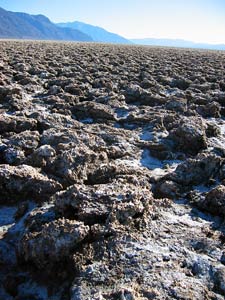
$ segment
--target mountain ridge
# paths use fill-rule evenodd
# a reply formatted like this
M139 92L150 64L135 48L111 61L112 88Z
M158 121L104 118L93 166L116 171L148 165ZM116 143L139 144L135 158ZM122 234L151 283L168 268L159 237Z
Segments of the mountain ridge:
M145 38L141 39L131 39L132 42L136 44L154 46L178 47L187 48L205 49L214 50L225 50L225 44L217 44L203 43L199 43L186 40L182 39L177 39L149 38Z
M101 27L85 23L84 22L74 21L75 22L56 23L57 26L64 28L71 28L79 30L85 33L90 36L95 42L104 42L108 43L125 44L131 44L133 43L129 40L115 33L110 32Z
M20 12L13 12L5 10L2 8L0 8L0 38L9 38L28 39L32 39L55 40L88 41L92 41L91 37L81 31L69 28L61 28L57 26L49 20L46 16L42 15L31 15L26 13Z

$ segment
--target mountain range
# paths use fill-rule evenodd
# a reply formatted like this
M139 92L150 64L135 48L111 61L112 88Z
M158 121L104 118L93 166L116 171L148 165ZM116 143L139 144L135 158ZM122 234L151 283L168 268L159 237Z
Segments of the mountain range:
M45 15L32 15L25 13L8 11L0 7L0 38L26 39L45 40L57 40L74 41L99 42L121 44L134 44L158 46L180 47L187 48L201 48L210 49L225 50L225 45L217 45L202 43L196 43L189 41L178 39L158 39L154 38L138 39L133 39L129 40L117 34L108 31L100 27L76 21L63 23L53 23Z
M88 35L96 42L114 43L119 44L132 44L132 42L117 34L109 32L102 28L97 26L95 26L81 22L76 21L74 22L62 23L58 23L57 25L64 28L70 28L78 30Z
M92 38L86 34L78 30L69 28L62 28L57 26L53 23L46 17L42 15L32 15L24 13L11 12L0 8L0 38L36 39L53 40L65 40L88 41L92 41Z
M150 38L147 38L143 39L131 39L131 41L135 44L145 45L158 46L176 47L189 48L193 48L217 50L225 50L225 45L221 44L215 44L201 43L197 43L190 41L179 39L166 39Z
M80 22L75 22L55 24L49 20L46 16L42 15L32 15L25 13L15 12L11 12L0 8L0 38L30 39L57 40L80 41L85 41L89 42L93 41L98 42L112 43L127 44L132 44L132 42L128 40L117 34L106 31L105 29Z

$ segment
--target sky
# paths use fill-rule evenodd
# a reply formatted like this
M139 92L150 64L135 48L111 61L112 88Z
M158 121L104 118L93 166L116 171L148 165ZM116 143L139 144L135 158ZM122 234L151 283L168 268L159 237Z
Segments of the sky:
M50 18L51 21L58 22L79 21L102 27L109 31L119 34L127 38L162 38L183 39L198 42L205 42L215 44L225 44L225 0L110 0L14 0L0 0L0 7L7 10L24 12L32 14L43 14Z

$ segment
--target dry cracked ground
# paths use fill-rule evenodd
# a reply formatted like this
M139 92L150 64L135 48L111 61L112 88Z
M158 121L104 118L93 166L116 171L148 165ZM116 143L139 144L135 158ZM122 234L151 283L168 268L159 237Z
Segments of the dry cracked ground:
M225 295L225 79L225 52L213 51L91 44L19 41L0 41L0 299L9 300L101 300L192 299L203 300L207 299L222 300Z

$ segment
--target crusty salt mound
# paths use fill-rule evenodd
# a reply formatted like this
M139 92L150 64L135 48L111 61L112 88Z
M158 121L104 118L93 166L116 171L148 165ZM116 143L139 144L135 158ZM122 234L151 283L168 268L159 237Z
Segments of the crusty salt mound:
M222 300L225 294L225 109L224 52L114 45L16 41L1 41L0 54L0 266L0 300L83 300L94 299L99 300L194 299L203 300L207 299Z

